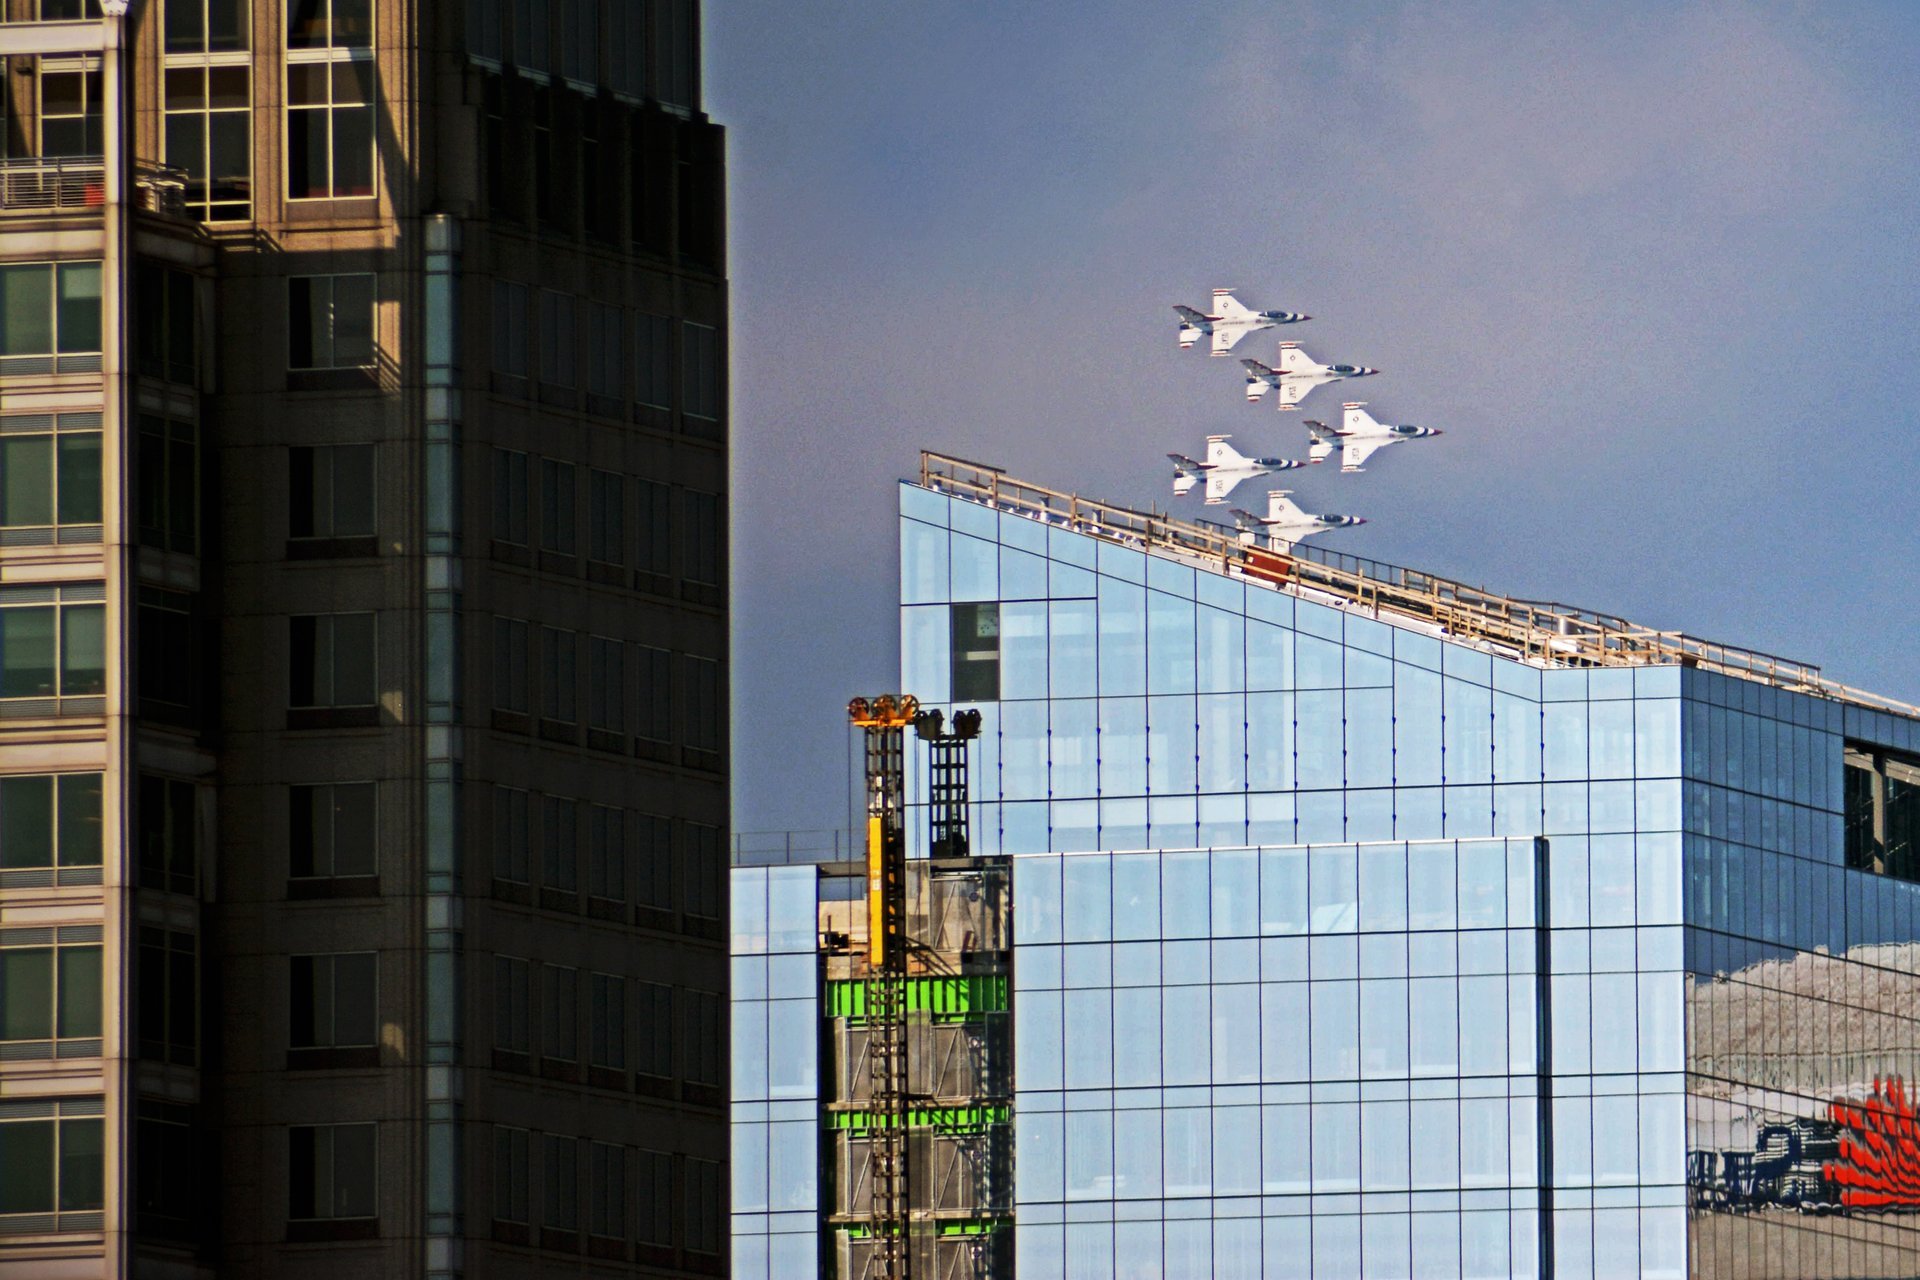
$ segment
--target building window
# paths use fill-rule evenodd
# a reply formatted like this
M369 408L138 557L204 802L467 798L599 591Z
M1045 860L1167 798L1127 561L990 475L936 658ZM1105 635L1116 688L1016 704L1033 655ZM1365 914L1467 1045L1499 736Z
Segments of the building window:
M493 1202L492 1218L497 1221L520 1224L529 1224L529 1197L528 1150L529 1132L525 1129L502 1126L494 1126Z
M686 1247L689 1252L716 1255L720 1252L722 1208L720 1177L721 1167L718 1162L689 1157L686 1163Z
M590 1066L625 1071L625 979L617 976L595 973L590 976Z
M578 1141L570 1137L548 1134L543 1137L544 1152L542 1225L545 1229L570 1232L578 1230Z
M296 785L290 788L290 872L293 879L372 877L378 873L377 844L377 790L374 782Z
M561 0L561 74L583 92L591 93L599 80L599 6L596 0Z
M201 655L196 640L197 629L193 609L193 595L144 586L138 589L136 621L136 682L142 714L155 715L177 722L190 721L198 707L197 678Z
M493 507L493 537L496 541L524 546L529 542L528 515L528 455L523 452L495 448L493 452L494 498Z
M673 352L674 320L670 317L641 312L636 317L638 387L635 394L641 405L670 410L674 405L675 386Z
M73 586L0 586L0 699L51 699L102 695L105 689L104 590L102 583Z
M624 642L604 637L588 637L589 668L589 727L606 733L624 734Z
M375 317L375 276L369 274L298 276L289 278L290 371L364 368L374 365Z
M505 956L495 956L495 1019L494 1046L497 1051L514 1054L531 1055L530 1007L530 962L524 959Z
M290 536L295 539L330 539L371 537L375 532L375 446L370 444L309 447L297 446L289 449L290 477Z
M60 542L98 542L102 513L101 431L97 412L0 416L0 545L44 545Z
M539 293L539 322L540 382L551 387L570 389L576 385L575 298L571 295L543 288Z
M11 1235L44 1231L100 1230L104 1205L104 1100L97 1098L0 1101L0 1211L0 1234Z
M524 379L528 374L528 285L496 279L493 290L493 371L500 375Z
M635 651L638 682L635 731L640 738L657 743L671 742L672 736L672 654L669 650L637 645Z
M550 964L542 966L543 1022L541 1052L546 1059L570 1063L578 1061L578 969Z
M570 724L577 722L577 636L574 632L553 628L542 628L543 687L542 715L545 719L559 723Z
M997 603L953 604L951 611L951 688L954 701L996 701L1000 695L999 668L999 607Z
M692 582L713 585L721 583L723 557L720 500L717 495L687 490L684 495L686 547L685 577Z
M0 887L32 887L56 882L65 883L99 883L102 863L102 775L98 773L0 776Z
M574 555L577 549L576 470L573 464L544 458L541 464L542 492L542 546L544 550L564 555Z
M529 878L529 823L527 807L528 793L522 789L494 786L493 792L494 877L499 880L521 884L527 883Z
M289 1132L290 1179L289 1218L295 1222L365 1219L376 1217L376 1124L364 1123L290 1127Z
M636 1238L640 1243L663 1248L672 1246L672 1157L669 1153L642 1149L636 1152L635 1202L640 1212L636 1226Z
M373 195L375 150L373 98L374 66L371 55L372 16L370 0L293 0L288 4L287 107L288 196L292 199L359 197Z
M724 737L724 704L720 690L719 664L712 659L683 655L686 712L684 726L684 742L687 747L697 750L717 752Z
M198 361L195 277L189 273L144 261L136 264L134 287L134 330L139 374L184 386L197 383Z
M373 706L376 700L375 659L375 615L371 612L295 616L290 619L290 706L297 709Z
M546 887L570 893L578 890L578 802L570 798L546 796L543 805L543 882Z
M654 80L657 87L657 96L661 104L688 112L695 106L695 45L697 22L692 0L656 0L655 7L657 15Z
M494 621L494 645L493 664L495 709L519 714L528 714L528 625L524 620L496 617Z
M588 389L591 394L607 401L620 402L624 397L624 340L621 307L592 302L589 307L589 374Z
M1864 744L1847 743L1844 758L1844 853L1846 866L1910 882L1920 882L1920 761Z
M40 1058L100 1057L102 1006L102 951L99 925L0 929L0 1043L0 1057L10 1061Z
M38 61L39 112L39 154L43 156L99 157L102 153L102 84L99 69L80 70L69 61L67 69L51 70L44 59Z
M610 1239L624 1240L626 1235L626 1174L624 1149L614 1144L592 1142L589 1152L590 1186L590 1209L589 1230L592 1235Z
M666 483L644 480L638 484L636 521L640 535L638 570L664 579L673 574L671 490Z
M165 25L165 49L167 53L204 53L246 51L249 47L250 0L167 0L164 7Z
M102 330L101 263L85 262L9 264L0 267L0 374L98 372Z
M589 807L589 876L588 893L593 897L612 902L625 901L625 887L624 810L614 807L595 805Z
M683 404L686 418L714 421L720 417L721 385L719 346L717 330L710 326L687 322L684 326Z
M549 0L512 0L511 29L514 44L510 56L517 66L543 79L551 68L551 40Z
M289 1046L294 1049L369 1047L377 1044L377 954L368 952L290 956L291 1025Z
M589 559L600 563L619 565L624 561L624 478L616 473L598 470L589 470Z
M694 990L684 991L685 1038L688 1049L684 1066L687 1082L717 1088L722 1082L723 1059L721 1022L723 1001L717 993Z
M671 886L673 853L672 820L666 816L642 813L638 815L638 837L636 865L636 897L639 904L658 910L671 910L673 903Z
M140 1230L183 1240L195 1239L204 1214L203 1172L197 1149L194 1108L141 1098L136 1105L134 1148L134 1197Z
M642 1075L660 1079L670 1078L674 1072L674 1043L676 1039L672 1014L672 989L666 984L637 981L637 1052L636 1071Z
M243 56L230 55L215 61L203 55L168 54L164 82L164 148L166 163L186 173L185 203L189 216L205 222L244 221L251 216L251 68ZM170 15L176 4L170 0L166 7Z
M142 924L138 930L136 968L137 1022L140 1057L151 1060L192 1066L197 1060L197 949L195 935Z
M197 554L199 511L199 489L197 431L195 424L143 413L139 415L136 471L138 534L142 545L189 554Z
M689 916L718 921L721 915L722 883L725 864L720 828L705 824L687 823L685 827L686 862L685 876L686 912Z
M142 773L138 782L136 810L136 834L140 884L144 887L182 894L193 894L197 886L197 811L196 788L193 782Z
M615 0L609 18L611 86L615 93L635 101L641 100L646 90L646 0Z

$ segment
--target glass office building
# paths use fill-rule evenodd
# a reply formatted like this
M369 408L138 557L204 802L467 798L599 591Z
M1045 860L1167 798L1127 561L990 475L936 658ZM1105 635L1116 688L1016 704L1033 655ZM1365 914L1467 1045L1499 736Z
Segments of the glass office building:
M973 852L1011 865L1011 1251L954 1274L1089 1277L1886 1277L1920 1275L1920 1130L1907 1089L1920 1073L1920 723L1910 709L1826 684L1814 669L1593 615L1510 602L1402 569L1244 546L1231 535L1071 498L935 457L901 493L901 687L943 711L978 706L986 724L972 756ZM816 952L835 877L811 866L735 867L735 1258L742 1277L832 1274L848 1222L832 1125L831 988Z

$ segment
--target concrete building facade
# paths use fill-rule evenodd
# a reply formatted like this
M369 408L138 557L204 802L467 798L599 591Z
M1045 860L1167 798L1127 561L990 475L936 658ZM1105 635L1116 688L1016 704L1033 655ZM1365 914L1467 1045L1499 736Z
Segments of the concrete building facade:
M701 112L696 0L137 0L125 17L81 0L7 0L5 157L0 159L0 1276L483 1276L723 1273L726 716L726 299L723 132Z

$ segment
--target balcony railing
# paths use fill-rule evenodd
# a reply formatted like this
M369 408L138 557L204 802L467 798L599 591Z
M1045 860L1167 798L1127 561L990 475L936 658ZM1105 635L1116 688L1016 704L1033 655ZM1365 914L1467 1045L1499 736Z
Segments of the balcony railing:
M99 209L105 202L105 164L99 156L58 156L54 157L12 157L0 159L0 213L45 213ZM136 165L134 185L137 206L150 212L183 217L186 176L184 170L143 163Z

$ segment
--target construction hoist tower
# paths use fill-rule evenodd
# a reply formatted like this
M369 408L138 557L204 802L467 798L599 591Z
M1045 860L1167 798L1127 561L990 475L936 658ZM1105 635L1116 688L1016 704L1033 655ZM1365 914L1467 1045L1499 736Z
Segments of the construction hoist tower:
M909 694L852 699L848 715L864 737L864 860L837 873L863 882L864 926L823 930L824 1008L834 1027L834 1080L825 1109L826 1159L837 1175L833 1273L848 1280L991 1280L1011 1274L1010 876L1005 860L972 856L968 815L968 751L982 724L978 711L923 711ZM905 793L909 751L926 751L926 796L910 807ZM910 814L924 815L927 856L908 859Z

